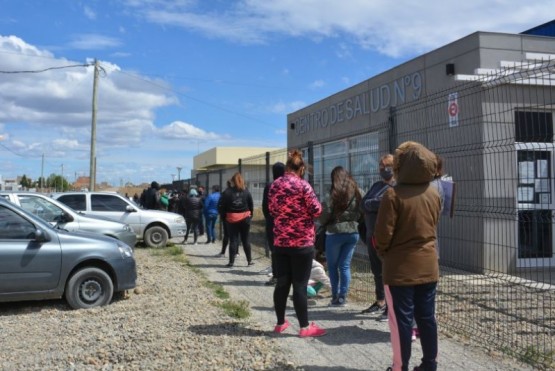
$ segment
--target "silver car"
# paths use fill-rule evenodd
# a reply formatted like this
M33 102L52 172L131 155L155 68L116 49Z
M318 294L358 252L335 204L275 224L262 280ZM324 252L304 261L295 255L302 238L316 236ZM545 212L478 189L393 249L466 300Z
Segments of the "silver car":
M33 192L13 191L1 191L0 197L5 199L21 207L25 210L43 219L55 227L71 231L84 231L98 233L118 239L124 242L133 248L137 241L137 237L132 229L129 225L104 218L83 215L78 213L66 205L60 202L42 194Z
M179 237L184 237L186 230L186 224L184 219L181 215L171 212L156 210L148 210L142 209L133 202L122 196L116 193L110 192L66 192L62 193L56 193L51 196L77 211L86 213L85 215L99 216L128 224L133 228L139 240L144 240L147 246L152 247L164 247L170 238Z
M136 265L132 248L119 240L97 234L82 232L69 232L54 228L42 219L3 199L0 199L0 302L13 301L51 299L64 297L70 306L75 309L96 307L109 304L115 294L135 287L137 278Z

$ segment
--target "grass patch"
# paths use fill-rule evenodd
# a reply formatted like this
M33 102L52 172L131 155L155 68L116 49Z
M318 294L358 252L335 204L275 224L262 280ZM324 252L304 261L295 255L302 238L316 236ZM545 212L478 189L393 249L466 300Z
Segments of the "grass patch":
M150 251L151 255L156 256L169 257L174 261L186 266L198 275L201 279L201 284L211 290L216 297L224 300L213 304L223 309L228 316L238 319L243 319L250 316L249 302L243 300L237 301L229 300L230 296L223 286L212 282L207 279L205 274L198 268L192 265L188 260L182 249L179 245L173 245L173 244L160 249L151 249Z
M250 312L249 303L243 300L237 301L229 300L225 300L217 305L224 310L227 315L233 318L242 319L246 318L250 316Z
M183 264L188 264L187 259L181 247L177 245L172 244L163 248L151 249L149 250L151 255L156 256L165 256L170 257L174 261Z
M216 296L217 297L221 299L228 299L230 296L228 292L226 291L222 285L211 282L212 281L205 280L204 285L205 283L205 286L212 290Z
M553 351L547 352L545 353L539 350L532 346L529 346L524 349L524 353L518 354L517 355L518 358L525 363L538 367L539 366L544 369L550 369L553 367L555 360L555 352Z

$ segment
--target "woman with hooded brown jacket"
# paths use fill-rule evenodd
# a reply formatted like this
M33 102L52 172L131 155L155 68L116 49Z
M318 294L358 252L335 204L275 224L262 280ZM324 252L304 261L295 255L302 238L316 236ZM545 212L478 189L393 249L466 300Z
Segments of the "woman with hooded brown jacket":
M385 287L393 356L392 370L408 370L411 352L412 319L416 321L420 334L423 356L421 364L414 370L436 371L438 347L435 307L436 288L439 277L439 268L436 247L436 231L441 209L440 197L436 187L430 184L437 170L436 155L417 142L405 142L396 149L394 158L393 167L397 185L387 190L382 199L379 209L374 233L378 255L383 259L383 278Z

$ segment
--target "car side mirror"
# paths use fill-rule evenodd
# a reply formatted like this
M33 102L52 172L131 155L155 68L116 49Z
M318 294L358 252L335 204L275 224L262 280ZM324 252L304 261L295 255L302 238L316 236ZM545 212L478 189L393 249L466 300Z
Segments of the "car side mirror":
M75 221L74 220L73 216L65 212L62 212L62 213L54 218L54 221L58 222L56 223L59 224L63 224L71 222Z
M34 233L33 233L31 237L33 240L33 241L41 243L50 241L50 238L48 234L46 233L41 229L36 229Z
M127 205L126 208L126 212L136 212L136 209L132 206L131 205Z

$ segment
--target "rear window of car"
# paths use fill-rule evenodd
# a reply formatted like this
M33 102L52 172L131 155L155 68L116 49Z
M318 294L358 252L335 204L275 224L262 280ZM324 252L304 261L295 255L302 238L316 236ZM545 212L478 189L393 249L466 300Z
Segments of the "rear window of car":
M83 195L63 195L58 198L59 201L65 204L71 208L78 211L86 211L86 195L82 194Z
M128 205L125 201L116 196L108 195L91 195L91 211L110 211L125 212Z

